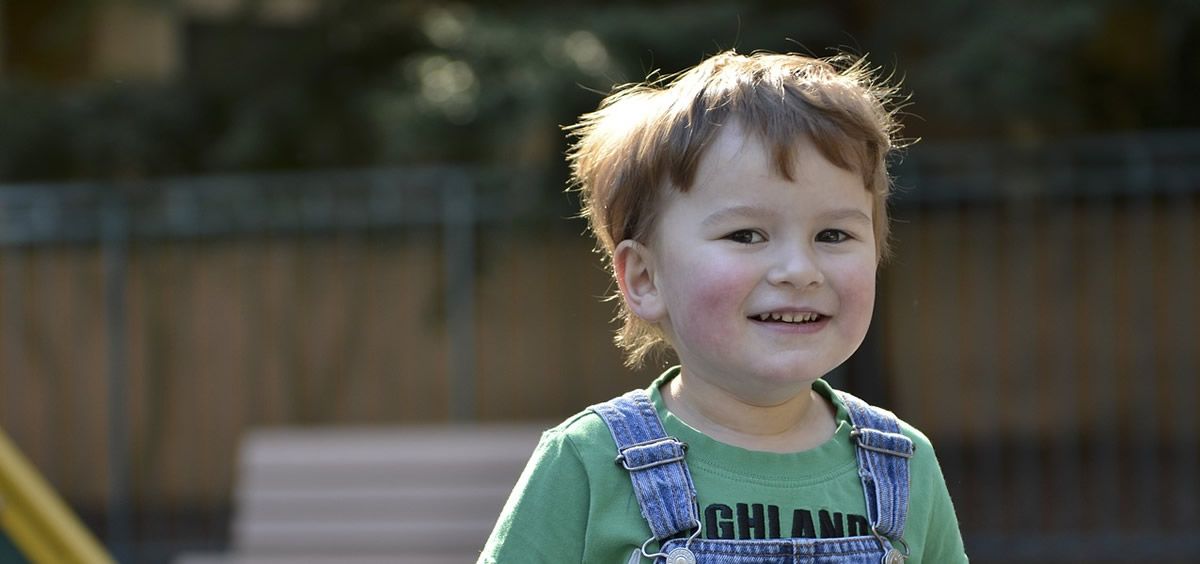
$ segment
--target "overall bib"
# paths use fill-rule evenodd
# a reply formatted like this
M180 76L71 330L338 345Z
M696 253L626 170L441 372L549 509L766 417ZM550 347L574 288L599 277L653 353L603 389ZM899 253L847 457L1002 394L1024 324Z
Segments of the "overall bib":
M836 391L846 407L853 425L851 436L856 443L857 463L873 535L826 539L792 538L755 540L699 539L701 526L695 488L685 461L687 445L667 435L646 390L634 390L622 396L589 408L603 419L615 440L618 452L616 463L628 470L642 514L650 526L652 536L631 555L630 562L638 562L642 555L659 564L869 564L903 562L909 550L902 538L908 505L909 487L908 461L914 450L913 442L901 433L895 416L888 411L871 406L847 393ZM650 553L646 548L653 542L659 542L658 552Z

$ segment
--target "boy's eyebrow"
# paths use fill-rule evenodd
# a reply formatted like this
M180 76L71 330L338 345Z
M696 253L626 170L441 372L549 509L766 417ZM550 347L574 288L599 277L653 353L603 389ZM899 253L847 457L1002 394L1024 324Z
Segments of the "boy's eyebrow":
M720 222L736 218L763 218L772 215L772 211L766 208L758 207L747 205L736 205L729 207L720 209L707 216L702 222L702 225L707 226L720 223Z
M872 223L871 217L866 213L860 209L856 208L843 208L828 212L823 216L827 219L832 220L851 220L860 221L868 223Z
M775 213L772 209L745 205L737 205L718 210L709 215L702 221L702 225L707 226L731 219L740 219L744 218L757 219L769 217ZM851 220L872 223L870 215L860 209L851 207L852 208L839 208L822 214L822 218L829 221Z

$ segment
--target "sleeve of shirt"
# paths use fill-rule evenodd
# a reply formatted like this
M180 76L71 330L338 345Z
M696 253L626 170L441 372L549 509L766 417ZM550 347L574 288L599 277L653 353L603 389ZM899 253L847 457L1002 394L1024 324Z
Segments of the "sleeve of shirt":
M561 431L553 429L544 434L508 499L478 561L483 564L582 562L583 558L589 506L589 487L587 473L574 446Z
M929 491L933 498L929 519L927 536L921 561L931 563L968 563L952 499L949 494L944 477L936 458L933 461Z

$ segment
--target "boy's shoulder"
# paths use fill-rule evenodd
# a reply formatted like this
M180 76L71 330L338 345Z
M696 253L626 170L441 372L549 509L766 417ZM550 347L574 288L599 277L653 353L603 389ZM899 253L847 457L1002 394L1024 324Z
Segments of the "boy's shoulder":
M580 454L600 449L606 451L612 451L615 447L611 434L603 420L589 407L567 418L557 425L547 430L543 435L543 442L555 442L563 444Z
M573 451L576 457L586 462L592 459L607 461L606 466L617 467L613 462L617 454L616 442L606 422L593 408L598 404L594 404L572 415L556 426L546 431L542 439L543 444L553 444ZM635 389L645 392L658 417L661 425L667 412L658 390L662 383L676 372L669 370L645 388ZM616 395L604 401L613 401L623 396Z
M602 419L589 407L578 412L547 431L547 433L572 438L586 439L600 432L607 434L607 428Z
M606 424L600 416L588 408L570 416L560 423L544 432L539 443L538 450L543 460L571 461L568 463L584 474L589 482L604 482L616 480L616 483L628 483L628 476L620 472L620 467L614 463L618 454L615 442Z
M887 408L871 404L846 391L835 389L822 379L814 387L818 393L830 400L836 408L839 421L850 422L849 409L845 402L856 400L870 409L894 418L902 434L912 440L918 451L924 450L928 452L932 452L932 444L930 440L924 433L891 410Z
M615 453L615 442L606 423L593 409L592 405L567 418L560 424L546 431L545 438L567 442L579 449L598 449L605 453ZM657 390L668 380L679 373L678 366L667 370L646 387L637 389L645 392L652 405L661 418L666 409ZM614 401L622 395L616 395L604 401Z

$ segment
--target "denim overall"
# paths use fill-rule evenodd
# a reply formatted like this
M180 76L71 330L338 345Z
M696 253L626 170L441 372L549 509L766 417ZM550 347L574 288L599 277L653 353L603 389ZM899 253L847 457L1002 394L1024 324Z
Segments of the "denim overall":
M695 488L685 461L687 445L666 434L646 390L634 390L622 396L589 408L603 419L615 440L619 454L615 461L629 472L642 514L650 525L652 536L631 555L630 562L639 562L642 555L659 564L849 564L902 563L909 553L902 537L908 505L909 485L908 460L915 449L912 441L901 434L896 418L888 411L871 406L851 395L838 391L853 424L851 435L856 444L857 461L873 535L826 539L796 538L753 540L699 539L701 527ZM647 546L656 541L661 545L657 553L647 552Z

